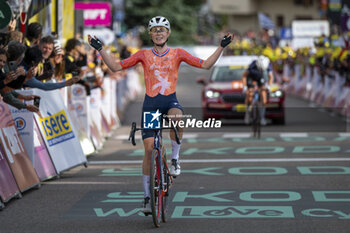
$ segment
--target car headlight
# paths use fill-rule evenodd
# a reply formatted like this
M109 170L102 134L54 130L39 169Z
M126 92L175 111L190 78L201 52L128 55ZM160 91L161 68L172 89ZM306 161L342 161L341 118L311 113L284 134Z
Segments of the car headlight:
M217 98L221 95L219 94L221 93L213 91L209 90L205 92L205 96L208 98Z
M279 90L275 92L275 96L277 97L281 97L282 96L282 92Z
M270 93L270 97L281 97L283 95L282 91L278 90L274 92L272 92Z

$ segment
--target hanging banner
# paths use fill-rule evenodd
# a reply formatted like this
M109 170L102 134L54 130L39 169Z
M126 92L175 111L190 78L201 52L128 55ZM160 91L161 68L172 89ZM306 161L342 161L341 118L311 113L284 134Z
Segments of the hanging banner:
M8 164L6 160L5 155L1 148L0 149L0 201L6 202L12 198L18 195L20 195L20 192L18 188L14 177ZM0 205L1 207L1 202Z
M22 140L18 132L14 122L10 111L6 103L0 101L0 145L3 150L9 165L21 192L23 192L31 188L36 186L40 187L40 181L26 151Z
M40 104L40 110L42 117L41 119L37 114L34 114L36 122L40 130L41 135L43 138L57 172L61 174L61 172L82 164L87 164L86 158L80 145L77 132L73 126L72 121L65 107L61 96L59 90L48 91L44 91L34 88L33 93L41 97Z
M9 106L9 108L13 117L15 124L20 135L33 166L36 171L38 176L41 181L49 179L53 177L57 176L57 174L50 157L46 149L44 142L38 138L37 133L37 128L36 124L34 120L34 114L28 110L24 109L19 110L13 107ZM30 90L23 90L18 92L25 95L32 95L34 91ZM33 102L31 100L31 105Z

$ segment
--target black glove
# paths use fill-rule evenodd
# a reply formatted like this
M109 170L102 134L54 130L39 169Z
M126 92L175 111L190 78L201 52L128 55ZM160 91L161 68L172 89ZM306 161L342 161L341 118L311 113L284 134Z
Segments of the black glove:
M221 43L221 47L225 48L227 45L231 43L231 36L227 37L226 35L222 38Z
M92 38L90 44L93 48L99 51L103 50L102 49L102 42L98 39Z

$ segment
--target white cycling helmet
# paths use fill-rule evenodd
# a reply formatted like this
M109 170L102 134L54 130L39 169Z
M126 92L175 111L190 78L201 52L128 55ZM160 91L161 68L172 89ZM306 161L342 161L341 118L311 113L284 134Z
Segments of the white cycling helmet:
M162 26L166 28L170 31L170 23L165 17L161 16L155 16L157 17L153 17L149 22L148 29L150 32L151 28L158 26Z
M256 64L259 69L264 71L267 70L268 67L270 62L269 60L270 59L264 56L259 56L256 61Z

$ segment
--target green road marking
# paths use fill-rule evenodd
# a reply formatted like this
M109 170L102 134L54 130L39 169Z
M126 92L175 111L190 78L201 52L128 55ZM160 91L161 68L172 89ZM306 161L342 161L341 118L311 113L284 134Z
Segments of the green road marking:
M263 137L259 139L253 138L232 138L232 141L235 142L272 142L276 141L276 139L271 137Z
M122 168L120 169L106 169L102 170L102 174L98 175L101 176L140 176L141 174L142 168Z
M350 137L348 136L342 136L338 137L332 140L335 141L346 141L350 140Z
M180 154L185 155L189 155L197 153L198 154L210 154L219 155L223 155L228 153L227 150L229 150L234 149L231 147L224 147L220 148L210 149L206 149L192 148L186 149Z
M346 175L350 174L350 167L338 166L306 166L308 167L301 166L297 167L297 168L302 175Z
M105 200L100 202L106 203L117 202L117 203L124 202L140 202L142 201L144 197L143 192L127 192L127 195L122 195L122 192L114 192L108 194L107 197L112 199Z
M174 211L171 217L174 218L294 218L293 208L290 206L176 206Z
M296 146L293 151L293 153L331 153L338 152L340 151L340 147L336 146Z
M323 218L338 217L338 219L346 219L346 220L350 219L350 214L348 214L342 211L336 210L324 209L316 208L314 209L307 209L302 211L301 213L306 216L312 217Z
M93 209L97 217L107 217L111 215L116 214L120 217L128 217L136 214L139 215L144 216L144 214L142 213L140 213L141 208L137 208L132 210L128 212L125 212L123 208L115 208L105 212L102 208L95 208Z
M287 202L296 201L301 199L301 195L300 194L296 192L286 191L253 191L249 192L242 192L239 196L241 200L253 202ZM280 197L259 198L259 196L270 196L278 196ZM281 197L281 196L285 196L286 197Z
M236 175L280 175L287 174L288 172L285 168L273 167L237 167L235 168L231 168L227 171L231 174ZM249 170L253 170L254 171L249 171ZM256 171L259 170L261 171Z
M322 141L326 141L326 138L317 136L310 136L308 137L282 137L281 139L286 142L309 142L309 141L313 142Z
M282 147L276 147L271 146L267 147L246 147L238 148L236 151L237 154L274 154L283 152L285 149Z
M173 202L185 202L186 199L190 198L194 198L198 199L200 198L217 202L233 202L233 200L226 199L218 197L217 196L221 195L234 193L234 191L223 191L221 192L217 192L205 194L199 195L193 195L187 194L190 192L177 192L173 199Z
M350 202L350 191L312 191L312 193L316 202ZM346 197L348 198L345 198Z
M225 175L222 173L212 172L212 170L214 170L223 169L220 167L213 167L209 168L205 168L190 170L182 170L182 173L191 173L201 175L207 175L212 176Z

